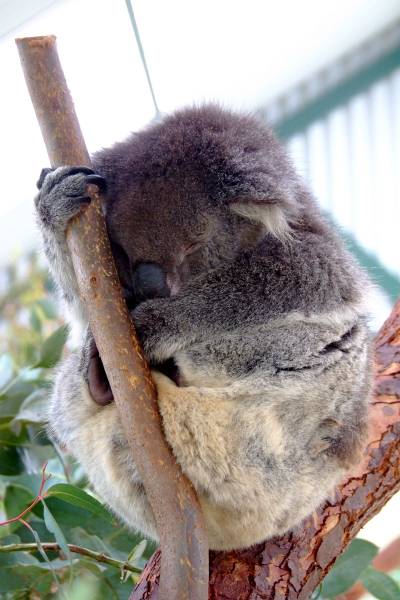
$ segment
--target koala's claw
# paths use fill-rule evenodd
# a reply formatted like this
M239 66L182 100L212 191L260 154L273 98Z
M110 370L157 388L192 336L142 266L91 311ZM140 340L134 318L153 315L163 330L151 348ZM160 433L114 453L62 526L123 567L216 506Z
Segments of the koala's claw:
M40 190L42 188L44 181L45 177L55 169L47 168L43 168L40 175L38 180L36 184L38 190Z
M94 174L89 174L86 179L87 184L94 184L98 186L101 193L105 193L107 190L107 183L105 179L101 176L97 174L93 173Z
M60 167L56 169L43 169L38 182L39 192L35 199L36 208L42 224L45 228L57 233L64 233L70 219L80 212L83 206L91 202L86 192L87 184L96 184L102 193L106 191L106 182L104 178L97 174L91 168L83 167Z
M38 189L41 190L46 178L49 174L57 172L57 178L51 178L51 183L53 186L57 183L59 183L62 179L71 175L80 174L94 175L95 173L91 168L82 166L80 167L61 167L57 169L55 168L43 168L40 175L39 179L36 184ZM101 177L96 175L99 179ZM48 182L46 180L46 185Z

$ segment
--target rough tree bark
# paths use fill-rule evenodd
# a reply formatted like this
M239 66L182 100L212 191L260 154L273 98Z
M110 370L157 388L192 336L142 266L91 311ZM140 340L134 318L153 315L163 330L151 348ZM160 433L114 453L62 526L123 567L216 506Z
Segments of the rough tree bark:
M67 237L81 296L87 311L90 325L108 377L125 432L152 507L163 552L161 571L160 597L164 600L205 600L207 596L208 572L208 543L201 511L194 489L177 464L163 436L154 385L147 365L142 355L122 294L108 239L101 207L101 199L96 186L89 185L87 191L92 200L90 206L70 224ZM90 160L58 57L54 35L16 40L25 77L52 166L69 165L90 165ZM95 103L97 91L92 96Z
M324 504L299 527L292 532L241 552L210 552L210 573L209 600L306 600L328 572L338 557L364 524L376 514L400 487L400 300L392 313L375 339L375 384L370 413L370 435L361 466L335 492L334 498ZM140 581L131 595L130 600L159 600L157 589L159 576L160 554L158 550L144 570Z

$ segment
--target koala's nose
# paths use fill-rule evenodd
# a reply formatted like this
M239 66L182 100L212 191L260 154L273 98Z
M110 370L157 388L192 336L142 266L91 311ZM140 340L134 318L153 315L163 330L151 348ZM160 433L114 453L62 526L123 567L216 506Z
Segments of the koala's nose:
M156 263L146 262L138 264L133 271L132 280L132 285L135 298L137 302L141 302L145 300L160 297L166 297L170 295L170 290L167 283L166 276L161 266Z

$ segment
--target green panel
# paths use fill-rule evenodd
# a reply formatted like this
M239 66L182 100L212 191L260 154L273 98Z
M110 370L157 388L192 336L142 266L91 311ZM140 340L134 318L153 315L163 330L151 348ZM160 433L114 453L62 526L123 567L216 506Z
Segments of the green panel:
M350 234L344 233L341 230L341 235L345 240L349 249L356 257L362 266L367 269L373 282L383 289L393 302L397 300L400 296L400 278L387 270L383 264L371 253L358 244Z
M375 83L390 75L396 68L400 67L400 45L375 61L369 64L343 82L335 86L312 101L301 110L275 124L274 128L277 134L281 139L286 140L299 133L304 133L307 128L314 123L325 118L334 110L345 105L357 95L367 90ZM351 235L340 231L350 249L360 262L368 271L373 281L382 288L393 302L400 297L400 278L387 270L383 264L371 253L359 245Z
M398 67L400 66L400 47L397 47L362 69L341 83L326 92L309 103L305 108L274 125L274 129L279 137L284 140L289 138L298 133L302 132L306 129L313 123L327 116L330 112L339 107L344 105L353 98L367 89L376 82L388 75Z

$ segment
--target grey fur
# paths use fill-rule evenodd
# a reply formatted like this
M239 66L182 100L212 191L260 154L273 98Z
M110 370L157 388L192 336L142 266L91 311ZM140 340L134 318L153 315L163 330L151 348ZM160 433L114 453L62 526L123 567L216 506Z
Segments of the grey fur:
M323 217L271 131L249 116L234 114L212 105L180 111L94 156L95 171L107 180L108 192L104 209L119 272L146 355L154 367L173 358L179 369L179 386L154 370L165 434L178 460L198 491L206 517L211 547L220 549L244 547L294 527L319 504L359 458L365 437L370 375L368 339L363 298L369 281ZM70 357L60 368L48 415L53 433L82 462L94 486L108 504L131 525L155 537L153 518L128 450L114 405L99 407L89 395L88 376L88 342L83 343L82 355ZM52 271L66 299L85 322L84 312L77 298L76 284L65 246L65 229L68 221L79 209L88 175L59 169L47 175L37 199L38 214ZM161 266L172 296L151 298L138 304L132 284L136 266L147 262Z

